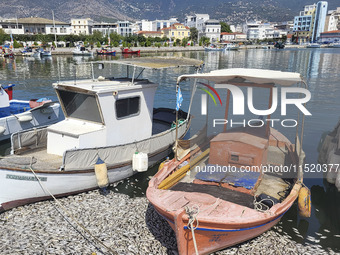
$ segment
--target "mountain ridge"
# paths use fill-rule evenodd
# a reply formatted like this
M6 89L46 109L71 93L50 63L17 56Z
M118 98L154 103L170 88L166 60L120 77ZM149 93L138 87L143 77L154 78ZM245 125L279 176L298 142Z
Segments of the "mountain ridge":
M6 18L11 18L15 17L20 18L34 16L52 19L52 10L54 10L55 19L60 21L69 22L71 18L89 17L97 21L105 21L128 20L133 21L143 19L155 20L156 19L168 19L172 17L177 17L183 22L185 15L197 13L205 13L209 14L211 18L225 21L231 24L237 24L245 22L247 20L260 20L277 22L293 20L294 16L298 15L305 5L314 3L307 0L287 0L283 1L277 0L210 0L208 3L204 0L189 0L185 1L179 0L86 0L79 1L69 0L42 1L38 0L13 0L10 2L0 1L0 16ZM328 10L337 8L337 0L330 0Z

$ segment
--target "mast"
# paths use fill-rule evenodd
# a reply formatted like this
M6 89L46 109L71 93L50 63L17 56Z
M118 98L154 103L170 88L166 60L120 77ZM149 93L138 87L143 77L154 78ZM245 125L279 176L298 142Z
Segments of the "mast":
M54 15L54 11L52 10L53 23L54 29L55 41L55 45L57 48L57 44L56 31L55 22Z

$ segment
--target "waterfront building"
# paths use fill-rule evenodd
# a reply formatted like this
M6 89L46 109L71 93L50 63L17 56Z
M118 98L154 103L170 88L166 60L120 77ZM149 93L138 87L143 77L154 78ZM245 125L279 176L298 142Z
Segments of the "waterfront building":
M122 36L129 36L133 34L132 28L129 26L131 26L131 22L129 21L118 21L117 23L118 29L117 33Z
M4 31L5 33L10 34L52 34L63 35L70 34L71 29L70 24L65 22L55 21L43 18L35 17L28 18L24 18L14 19L3 20L0 22L0 26Z
M203 32L199 33L199 37L200 39L203 35L204 36L209 38L211 43L214 43L219 41L220 40L221 30L221 26L219 21L218 20L210 19L211 20L207 20L204 24Z
M326 31L331 31L340 30L340 7L336 7L338 8L336 10L332 10L328 12L326 19L326 23L325 28Z
M92 28L92 34L94 31L98 31L101 32L103 36L107 36L112 33L117 33L118 31L118 24L116 23L108 23L102 22L100 23L93 23Z
M172 18L168 20L157 20L151 21L152 25L151 26L151 31L159 31L164 28L169 28L175 24L179 24L177 18Z
M293 30L295 33L296 38L297 36L297 43L302 44L300 43L305 43L310 42L310 39L312 35L312 32L314 24L314 15L316 8L316 4L312 4L314 5L307 5L305 6L303 11L300 11L300 15L294 17L294 25Z
M325 27L327 12L328 2L324 1L320 1L316 4L310 5L305 6L303 11L301 11L299 16L295 16L294 21L294 25L293 30L297 38L297 41L299 44L304 43L313 42L317 41L320 34L324 31Z
M92 34L92 27L93 23L92 19L88 18L84 18L80 19L71 19L72 34L73 34L80 35L78 34L88 35Z
M204 32L205 22L209 20L210 18L209 14L195 14L191 16L186 16L185 19L184 25L190 27L188 28L194 27L200 32Z
M232 33L222 32L220 41L223 42L233 42L235 43L244 42L248 39L247 38L246 34L242 33L238 33L236 32Z
M163 37L173 38L174 40L179 39L181 40L190 36L190 28L180 23L176 23L169 27L163 28L162 27L161 32Z
M320 33L324 32L325 28L325 23L327 14L328 2L324 1L319 1L317 4L315 14L313 31L311 40L312 42L316 42L320 36Z
M333 31L329 31L321 33L320 34L319 42L323 43L327 43L340 42L340 30L335 30Z
M6 19L4 20L0 20L0 28L7 34L11 34L15 35L24 34L24 28L22 24L19 24L17 19Z

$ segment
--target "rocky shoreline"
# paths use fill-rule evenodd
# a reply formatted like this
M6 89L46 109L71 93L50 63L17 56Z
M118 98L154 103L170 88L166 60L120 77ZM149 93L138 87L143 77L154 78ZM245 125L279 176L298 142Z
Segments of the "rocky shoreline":
M65 209L67 213L58 207L55 201L46 201L15 208L0 215L0 226L1 230L0 241L0 250L9 254L135 254L178 254L174 232L163 218L159 216L152 206L145 197L131 198L127 195L111 191L107 196L101 195L99 190L89 192L58 199ZM330 249L325 250L319 245L313 244L303 245L295 242L283 232L280 222L273 230L268 231L256 238L249 241L215 253L219 255L234 254L337 254ZM91 236L75 224L75 220L82 224L91 234ZM69 213L75 218L62 217ZM107 246L109 250L100 244L95 238Z

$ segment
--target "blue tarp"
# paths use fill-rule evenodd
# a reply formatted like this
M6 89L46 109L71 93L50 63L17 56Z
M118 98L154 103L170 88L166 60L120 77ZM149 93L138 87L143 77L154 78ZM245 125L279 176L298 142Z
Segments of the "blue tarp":
M232 167L225 167L213 165L207 165L206 167L196 174L195 178L204 181L216 182L220 182L227 183L234 186L247 188L248 189L252 189L255 185L260 175L260 172L248 172L242 171L238 168Z

